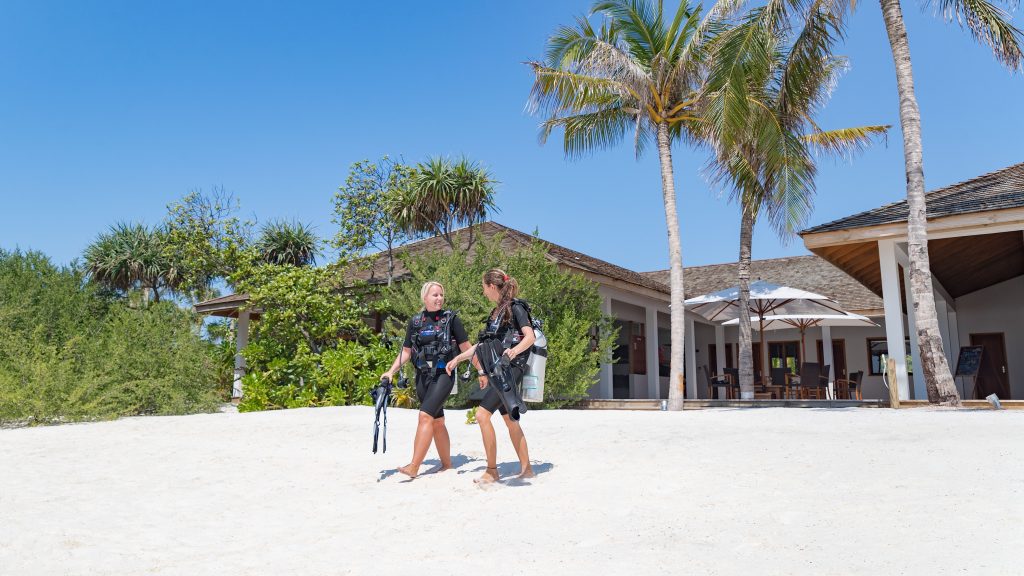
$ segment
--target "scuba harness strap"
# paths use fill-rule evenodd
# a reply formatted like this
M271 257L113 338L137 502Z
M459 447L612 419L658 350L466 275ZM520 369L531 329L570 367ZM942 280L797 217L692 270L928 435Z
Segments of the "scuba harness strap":
M422 312L413 319L413 326L415 333L412 338L413 350L413 363L418 371L426 374L432 379L445 369L447 361L451 359L453 350L452 343L452 325L457 315L456 311L446 310L433 326L441 328L432 342L425 344L420 341L424 319Z

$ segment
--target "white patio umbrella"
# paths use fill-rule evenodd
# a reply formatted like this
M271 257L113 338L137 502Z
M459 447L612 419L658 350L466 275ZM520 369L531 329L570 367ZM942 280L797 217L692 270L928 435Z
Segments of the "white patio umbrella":
M766 315L811 315L822 316L847 314L838 303L825 296L800 289L778 285L759 280L749 284L749 311L752 323L756 319L759 324L760 342L762 361L762 374L764 378L768 375L764 336ZM739 286L734 286L724 290L688 299L684 302L687 309L700 315L712 322L723 323L735 319L738 325L739 311Z
M850 313L826 314L821 315L793 314L767 315L763 317L752 317L751 322L757 321L762 330L790 329L795 328L799 330L801 337L801 359L805 361L806 357L805 348L805 332L807 328L826 326L832 327L853 326L875 327L879 325L867 317ZM739 326L739 317L722 323L726 326Z

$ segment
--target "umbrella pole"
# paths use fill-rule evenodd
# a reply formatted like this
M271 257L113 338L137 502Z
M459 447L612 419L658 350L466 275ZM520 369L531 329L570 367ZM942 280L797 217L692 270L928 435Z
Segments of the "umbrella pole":
M766 380L768 372L767 368L768 364L767 351L765 344L764 333L764 325L763 314L759 314L760 342L762 357L762 374L761 378L762 386L766 385Z
M801 341L801 363L806 362L805 336L805 327L800 327ZM798 369L799 371L799 366Z

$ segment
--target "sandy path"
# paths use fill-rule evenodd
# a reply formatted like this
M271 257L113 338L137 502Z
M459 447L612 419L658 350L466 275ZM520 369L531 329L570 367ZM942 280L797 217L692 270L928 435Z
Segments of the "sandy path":
M0 574L302 574L395 574L436 569L438 574L1021 574L1024 565L1024 412L902 410L718 409L679 413L588 411L530 412L523 421L539 476L527 484L506 483L483 491L471 482L484 468L478 428L463 424L463 411L448 412L457 469L406 482L392 470L409 459L416 412L391 409L388 454L370 454L371 410L363 406L260 413L138 418L103 423L0 431ZM500 461L505 474L519 469L502 424L498 423Z

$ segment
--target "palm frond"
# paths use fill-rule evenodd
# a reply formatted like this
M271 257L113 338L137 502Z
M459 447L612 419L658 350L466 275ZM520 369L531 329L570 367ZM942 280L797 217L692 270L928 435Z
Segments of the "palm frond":
M962 27L966 27L974 39L990 47L997 60L1011 70L1020 69L1024 63L1024 55L1022 47L1024 33L1010 23L1010 16L1006 11L986 0L938 0L938 7L944 17L949 21L955 21Z
M586 110L600 103L619 100L639 103L642 98L633 88L615 80L590 76L579 73L551 68L535 62L531 62L535 77L527 107L529 113L551 114L561 111L577 112Z
M826 154L842 158L849 159L861 152L873 143L874 139L880 137L885 140L891 125L871 125L865 126L839 129L827 131L817 131L803 136L804 141L809 144L812 150L820 154Z
M554 117L543 122L541 126L541 144L545 142L553 130L560 128L564 130L563 148L566 155L571 158L580 158L597 149L607 149L619 143L626 134L633 130L640 115L627 113L620 107L609 107L597 111L562 117Z

